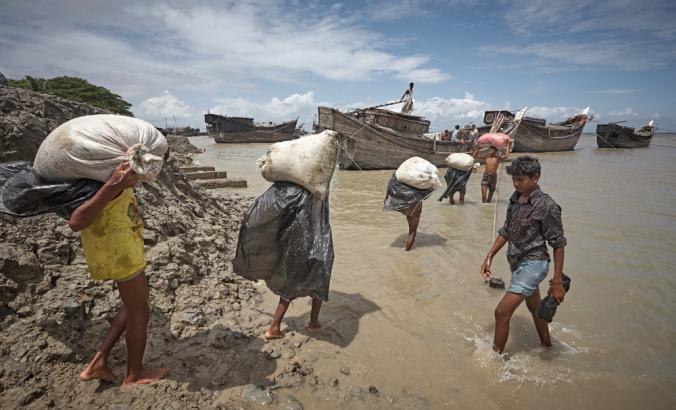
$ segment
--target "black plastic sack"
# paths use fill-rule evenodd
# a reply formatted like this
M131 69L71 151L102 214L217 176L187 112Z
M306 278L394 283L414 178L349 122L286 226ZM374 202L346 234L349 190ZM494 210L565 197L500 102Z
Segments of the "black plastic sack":
M84 179L66 183L57 183L47 182L34 173L30 162L22 161L16 161L5 163L0 163L0 213L23 217L33 216L51 212L68 219L73 211L98 191L103 184L97 181Z
M263 279L274 293L287 300L308 296L328 301L329 286L334 258L334 252L331 228L329 222L329 210L328 197L324 202L318 199L301 186L287 182L275 182L267 191L257 198L245 214L240 228L239 237L233 269L236 274L253 281Z
M447 184L447 187L440 198L437 200L441 201L448 196L450 196L454 193L463 190L467 183L471 175L472 171L465 171L459 170L449 167L444 177Z
M536 314L540 319L544 320L549 323L552 321L556 313L557 308L558 304L554 298L548 295L540 301ZM562 285L565 291L568 292L570 288L571 279L564 273L562 276Z
M393 174L388 183L387 193L384 202L384 210L400 211L411 208L415 206L422 201L426 199L433 193L434 189L420 189L409 186L402 183L398 182L394 174Z

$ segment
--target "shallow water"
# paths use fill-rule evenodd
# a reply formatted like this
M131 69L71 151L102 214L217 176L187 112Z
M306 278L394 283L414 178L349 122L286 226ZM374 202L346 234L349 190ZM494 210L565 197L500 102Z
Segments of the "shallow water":
M512 321L507 361L492 352L493 311L503 292L486 287L479 274L479 267L494 237L493 224L496 206L480 204L480 172L470 177L465 207L451 206L433 196L425 202L416 247L409 253L402 251L407 226L402 214L381 211L385 188L392 171L339 171L334 182L330 205L336 257L333 273L332 298L321 313L325 332L332 332L352 366L355 379L377 385L381 392L412 392L428 400L431 408L620 408L672 408L676 403L676 356L672 351L676 337L676 214L674 203L676 188L676 135L655 136L651 148L628 150L597 150L593 135L585 134L574 152L538 154L544 170L540 186L562 206L567 245L564 271L572 277L572 286L551 327L555 347L547 351L538 347L538 339L525 306L519 308ZM258 195L270 185L261 178L254 161L268 149L266 144L216 144L203 136L190 140L207 151L195 157L199 162L249 180L247 194ZM498 190L497 225L503 223L507 199L512 191L509 177L501 166ZM507 281L509 273L503 250L494 260L494 273ZM298 392L308 408L327 406L319 397ZM295 303L288 316L301 315L310 309L303 303ZM273 310L275 297L268 295L265 299Z

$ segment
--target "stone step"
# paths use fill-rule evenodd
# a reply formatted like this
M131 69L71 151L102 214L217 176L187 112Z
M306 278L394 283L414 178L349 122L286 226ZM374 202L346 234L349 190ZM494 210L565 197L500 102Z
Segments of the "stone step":
M217 179L197 180L193 182L203 187L208 189L223 188L247 188L247 183L246 179L240 178L223 178L221 179Z
M182 166L178 168L184 173L188 172L202 172L215 171L215 167L211 166Z
M218 179L223 179L227 178L227 172L223 171L204 171L200 172L187 172L184 174L188 180L197 180Z

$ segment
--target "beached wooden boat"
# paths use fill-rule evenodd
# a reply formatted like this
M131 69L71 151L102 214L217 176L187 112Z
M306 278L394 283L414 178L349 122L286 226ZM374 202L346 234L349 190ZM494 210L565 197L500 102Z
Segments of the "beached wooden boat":
M599 148L629 148L648 147L654 134L655 130L653 121L650 121L647 125L637 130L634 128L618 125L617 123L599 124L596 129L597 137L597 144Z
M232 117L213 114L205 114L205 119L208 135L218 143L273 143L297 138L296 131L297 120L289 121L279 124L273 123L255 124L253 118L241 117Z
M547 124L545 119L524 117L518 127L514 135L510 135L514 140L513 152L543 152L566 151L573 150L580 137L586 121L589 108L587 107L582 113L566 120L561 122Z
M429 130L430 122L422 117L404 114L382 109L368 109L345 113L329 107L318 107L318 130L330 129L342 134L344 151L339 162L340 169L397 169L402 162L411 157L416 156L426 159L437 166L445 166L444 161L450 153L469 151L471 145L432 140L423 137Z

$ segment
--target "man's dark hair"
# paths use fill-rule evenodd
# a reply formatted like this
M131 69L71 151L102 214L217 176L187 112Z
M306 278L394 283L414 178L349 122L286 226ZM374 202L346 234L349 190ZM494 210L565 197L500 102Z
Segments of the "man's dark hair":
M412 82L409 83L409 88L413 89L412 88L414 87L414 83Z
M528 156L522 156L515 159L510 165L506 167L507 174L514 176L527 176L530 178L541 174L541 167L538 159L534 157Z
M455 125L455 128L456 130L461 128L460 127L459 125Z

